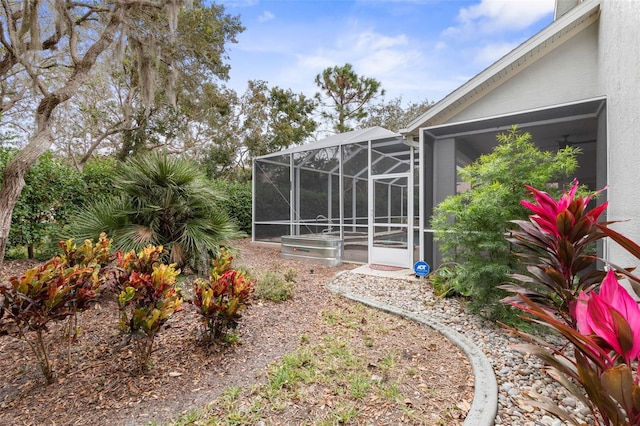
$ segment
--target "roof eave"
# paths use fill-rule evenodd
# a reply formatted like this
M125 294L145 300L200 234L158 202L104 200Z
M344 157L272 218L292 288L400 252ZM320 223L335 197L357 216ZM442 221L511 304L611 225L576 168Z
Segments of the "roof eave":
M488 92L548 53L597 20L599 15L601 0L590 0L582 3L527 40L444 98L433 106L421 116L412 121L406 128L399 130L399 134L417 136L418 129L436 123L469 100L475 98L479 94Z

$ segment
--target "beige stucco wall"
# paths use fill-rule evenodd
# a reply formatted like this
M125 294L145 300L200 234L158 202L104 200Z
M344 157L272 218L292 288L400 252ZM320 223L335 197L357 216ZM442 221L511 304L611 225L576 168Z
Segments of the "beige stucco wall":
M606 126L600 126L606 133L608 148L605 167L600 163L599 168L606 169L606 177L599 176L598 181L608 185L607 197L609 201L608 220L625 220L614 228L640 244L640 25L640 0L601 0L601 16L598 21L470 106L448 121L456 122L550 106L602 96L606 96ZM640 261L615 244L609 244L605 254L614 263L627 266L634 265L640 267Z
M608 197L609 201L608 220L630 220L615 226L615 228L640 244L640 25L640 3L636 0L606 0L601 7L598 60L600 69L599 74L599 85L607 96L608 176ZM632 263L639 265L639 261L614 244L608 248L612 262L625 265Z
M598 54L597 50L598 26L594 23L501 85L483 97L450 120L452 122L463 121L539 108L592 98L603 95L598 84Z
M582 4L588 2L600 6L600 15L597 21L549 53L482 97L477 97L475 103L458 105L460 112L453 117L441 118L448 123L479 119L602 97L606 98L606 106L598 117L598 140L607 140L607 147L600 146L597 161L597 186L608 185L607 196L609 203L606 219L624 221L613 226L640 245L640 24L640 0L584 0ZM637 274L640 275L640 261L612 242L604 249L604 256L618 266L638 266Z

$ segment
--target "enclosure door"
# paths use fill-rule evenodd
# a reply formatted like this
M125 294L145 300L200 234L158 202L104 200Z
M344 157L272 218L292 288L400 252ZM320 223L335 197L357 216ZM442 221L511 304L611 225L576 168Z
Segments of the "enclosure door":
M413 187L410 174L400 174L372 176L370 182L369 208L370 212L369 241L369 263L411 268L413 264L413 209Z

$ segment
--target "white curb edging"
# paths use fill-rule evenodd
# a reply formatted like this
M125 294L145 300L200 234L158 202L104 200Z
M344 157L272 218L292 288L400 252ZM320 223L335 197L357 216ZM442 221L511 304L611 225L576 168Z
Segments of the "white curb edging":
M335 277L325 285L330 291L346 298L383 311L406 318L425 325L439 332L459 348L466 356L472 368L474 376L474 398L470 409L462 426L493 426L498 408L498 390L497 381L492 366L485 355L470 339L450 328L428 318L376 301L360 296L345 292L331 286L332 281L347 270L335 275Z

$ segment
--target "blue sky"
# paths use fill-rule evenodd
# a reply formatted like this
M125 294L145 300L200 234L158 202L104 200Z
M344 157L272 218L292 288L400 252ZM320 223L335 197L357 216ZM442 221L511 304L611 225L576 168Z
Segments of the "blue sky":
M378 79L386 91L386 101L401 96L404 102L438 101L551 22L555 0L224 0L217 2L224 5L228 14L239 15L246 30L238 36L239 43L229 45L231 79L226 84L241 94L245 91L247 80L266 80L270 87L275 86L312 96L318 89L314 82L315 76L326 68L351 63L358 75Z

